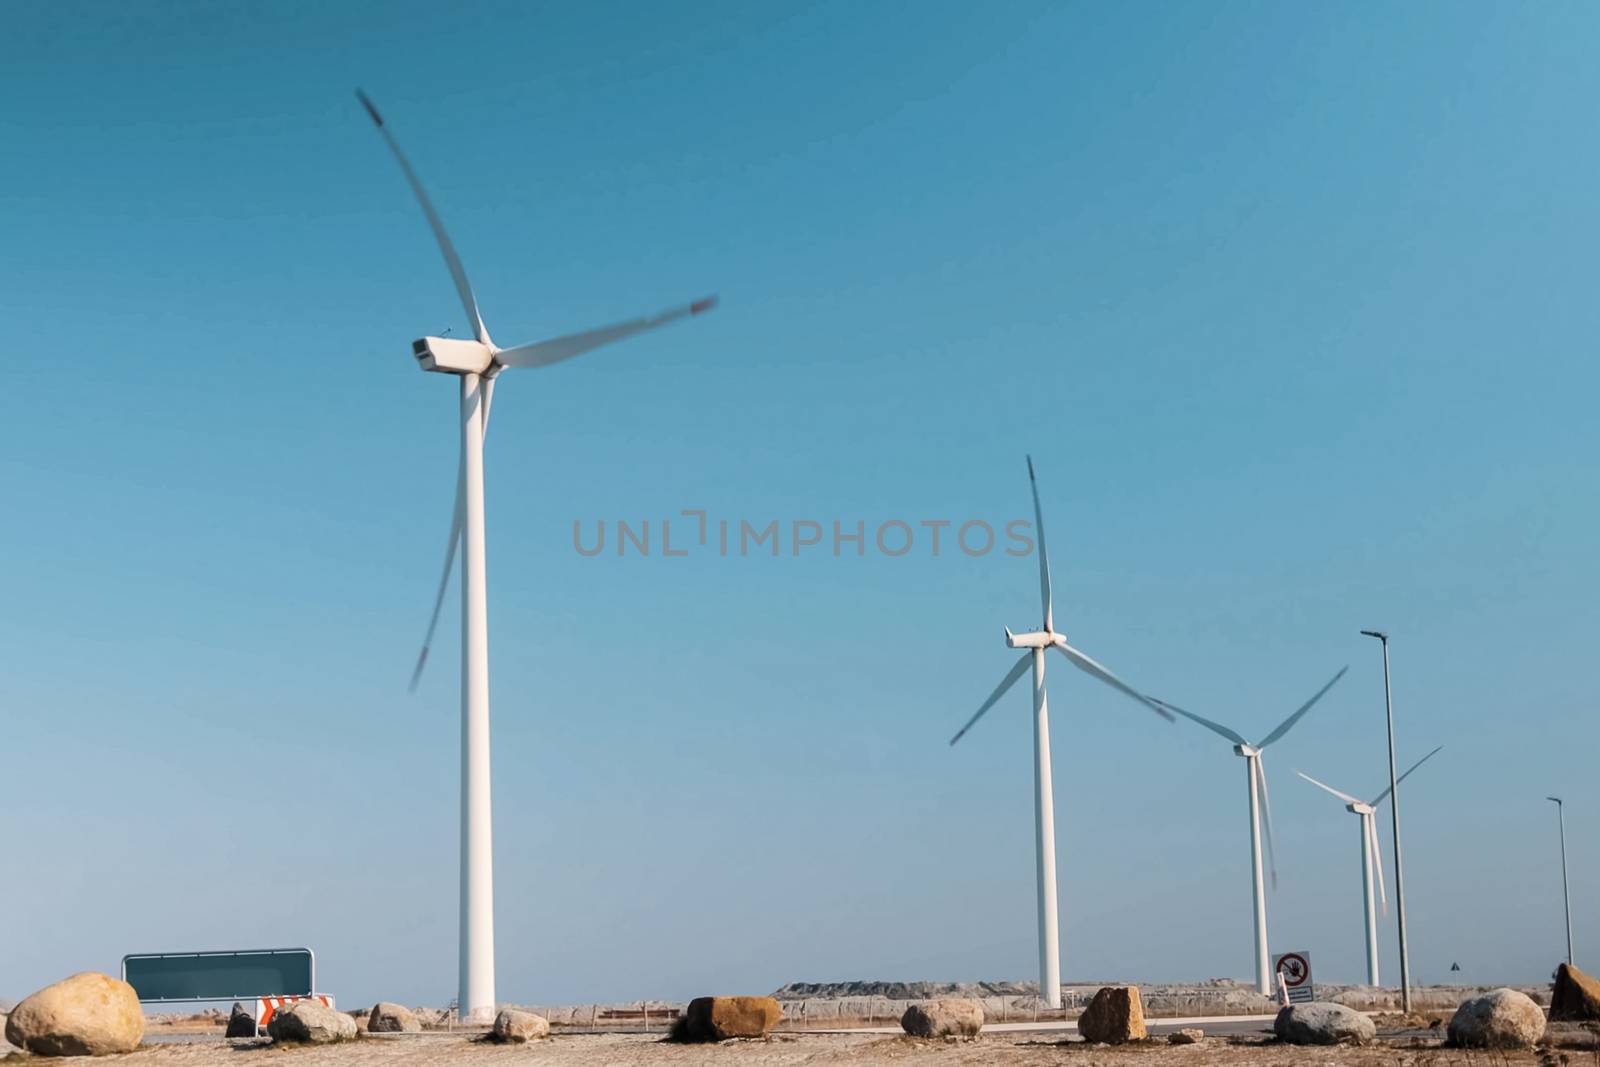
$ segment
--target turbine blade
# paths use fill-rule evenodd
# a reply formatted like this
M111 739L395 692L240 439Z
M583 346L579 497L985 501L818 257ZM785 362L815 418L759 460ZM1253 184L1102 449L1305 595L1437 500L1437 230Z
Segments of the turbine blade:
M1275 837L1272 827L1269 792L1262 756L1258 753L1253 759L1254 766L1259 786L1262 820L1272 888L1276 890L1278 883L1278 877L1275 860Z
M1374 867L1376 871L1379 895L1382 914L1387 915L1387 903L1380 840L1376 826L1375 815L1363 815L1369 838Z
M1044 629L1048 632L1053 632L1053 603L1051 579L1040 503L1031 455L1026 457L1033 503L1035 514L1038 543L1041 595L1044 618Z
M495 360L507 367L543 367L572 358L604 345L662 326L682 318L711 310L716 305L717 297L709 297L652 315L596 329L549 340L522 345L498 351Z
M484 378L481 385L483 400L483 411L482 426L480 440L486 440L487 428L492 407L493 396L498 376Z
M988 698L977 711L950 740L949 744L953 746L1022 676L1028 669L1031 659L1031 652L1024 655L1005 676Z
M464 497L464 469L458 465L458 474L453 515L446 557L424 641L409 684L409 692L415 692L426 664L460 543L464 521L465 502Z
M1163 705L1128 685L1103 666L1085 654L1067 644L1065 640L1057 636L1054 647L1067 657L1078 668L1136 700L1168 721L1174 721L1172 713Z
M1342 678L1349 668L1345 666L1309 700L1293 713L1255 747L1263 749L1278 740L1292 728L1299 719L1305 715L1318 700Z
M1296 771L1299 777L1349 803L1356 804L1362 803L1357 798L1342 792L1302 772Z
M356 94L396 158L427 219L443 255L457 290L469 323L477 340L486 345L491 343L464 268L443 224L407 158L388 129L376 107L363 91L358 89Z
M1443 745L1437 747L1419 760L1396 779L1395 785L1402 781L1441 750ZM1393 787L1391 786L1378 795L1370 804L1375 807L1389 796Z
M1242 736L1225 726L1185 710L1166 701L1155 698L1151 698L1154 703L1167 710L1187 718L1240 745L1248 744Z

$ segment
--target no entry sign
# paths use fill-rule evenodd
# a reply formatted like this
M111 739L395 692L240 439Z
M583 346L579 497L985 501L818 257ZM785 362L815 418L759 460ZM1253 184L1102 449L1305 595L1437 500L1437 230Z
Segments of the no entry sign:
M1289 1003L1301 1003L1310 1002L1315 999L1311 965L1309 952L1303 951L1281 953L1274 957L1273 966L1275 974L1279 975L1287 992Z

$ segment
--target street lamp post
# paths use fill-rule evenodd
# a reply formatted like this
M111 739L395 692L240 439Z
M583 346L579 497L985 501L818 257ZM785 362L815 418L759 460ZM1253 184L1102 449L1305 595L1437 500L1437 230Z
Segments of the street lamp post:
M1395 881L1400 970L1402 991L1402 1009L1407 1014L1411 1013L1412 1007L1406 922L1397 773L1387 632L1362 630L1362 635L1377 639L1382 643L1390 775L1391 779L1390 794L1394 851Z
M1569 884L1568 880L1564 822L1564 805L1561 797L1551 796L1546 798L1555 803L1558 809L1558 819L1560 827L1563 891L1565 911L1567 947L1567 962L1569 967L1574 966Z

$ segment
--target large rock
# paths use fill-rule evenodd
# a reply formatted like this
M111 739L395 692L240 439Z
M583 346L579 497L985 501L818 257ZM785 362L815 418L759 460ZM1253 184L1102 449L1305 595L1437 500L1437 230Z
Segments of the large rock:
M1376 1027L1372 1020L1364 1014L1344 1005L1330 1002L1312 1002L1290 1005L1281 1009L1274 1022L1274 1032L1281 1041L1298 1045L1336 1045L1341 1044L1364 1045L1376 1040Z
M1205 1039L1204 1031L1197 1028L1183 1028L1168 1034L1168 1043L1174 1045L1183 1045L1196 1044Z
M1100 988L1078 1020L1079 1034L1087 1041L1095 1043L1118 1044L1147 1039L1148 1035L1138 986Z
M393 1033L414 1033L422 1031L422 1023L415 1013L403 1006L392 1002L379 1002L368 1012L366 1029L370 1032Z
M302 1000L273 1014L267 1025L268 1034L276 1043L324 1044L357 1038L357 1027L354 1019L347 1014L328 1007L315 1000Z
M1549 1015L1550 1020L1583 1021L1600 1021L1600 981L1569 964L1563 963L1557 968L1553 986Z
M908 1035L921 1038L964 1037L976 1037L984 1025L985 1013L981 1002L973 999L941 998L936 1000L910 1005L903 1014L900 1021L903 1029Z
M40 990L20 1002L6 1018L5 1040L23 1050L42 1056L97 1055L129 1052L138 1047L144 1033L145 1019L133 986L100 973L86 971Z
M225 1038L253 1038L258 1036L255 1013L253 1008L248 1008L241 1002L235 1002L232 1006L225 1034Z
M548 1037L550 1030L548 1021L542 1016L529 1012L513 1009L507 1009L499 1012L494 1020L490 1036L493 1040L504 1043L522 1043Z
M1453 1046L1467 1048L1530 1048L1545 1034L1546 1022L1543 1010L1527 995L1508 988L1502 988L1462 1002L1449 1022L1448 1039Z
M675 1033L684 1040L695 1042L719 1041L734 1038L764 1038L782 1017L782 1012L774 997L736 996L732 997L700 997L690 1002Z

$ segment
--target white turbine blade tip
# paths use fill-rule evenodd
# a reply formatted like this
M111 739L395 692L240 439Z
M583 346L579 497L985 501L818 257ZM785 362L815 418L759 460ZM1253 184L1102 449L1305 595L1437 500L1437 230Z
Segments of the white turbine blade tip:
M999 700L1021 677L1031 664L1031 652L1020 658L977 711L952 738L949 743L952 746L964 736Z
M416 690L427 661L429 653L429 647L425 645L421 650L408 687L409 692L414 693Z
M1356 804L1361 803L1358 799L1348 794L1342 792L1301 771L1295 770L1297 775L1308 782L1349 803Z
M384 124L383 120L375 105L372 101L362 89L358 88L355 91L357 97L369 115L377 126L381 128Z

